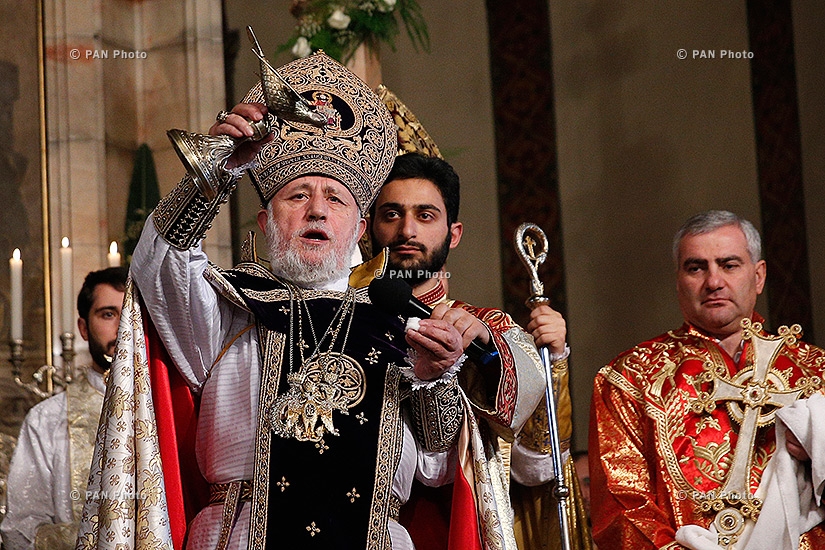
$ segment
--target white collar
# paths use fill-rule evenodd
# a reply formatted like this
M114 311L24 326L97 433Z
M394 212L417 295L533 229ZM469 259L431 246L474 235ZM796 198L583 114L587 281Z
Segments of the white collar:
M330 290L334 291L345 292L349 285L349 275L347 274L346 276L320 284L308 287L308 289L317 290ZM296 283L292 283L293 285Z
M102 394L105 394L106 386L103 374L100 373L91 366L90 366L85 369L85 374L87 379L89 383L94 389Z

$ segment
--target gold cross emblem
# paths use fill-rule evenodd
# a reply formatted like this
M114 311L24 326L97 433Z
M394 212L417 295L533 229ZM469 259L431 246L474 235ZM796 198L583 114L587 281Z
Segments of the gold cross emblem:
M762 328L761 323L753 323L747 318L742 320L743 339L752 341L753 359L731 379L723 378L713 370L706 372L715 382L711 393L701 393L690 406L698 415L704 411L711 412L719 402L727 402L732 418L740 427L731 465L724 483L718 492L712 490L700 503L700 511L705 512L717 512L714 521L718 534L718 544L725 548L734 548L747 520L757 521L762 502L751 494L749 483L756 437L758 428L772 423L777 409L790 404L797 400L807 387L805 383L795 389L789 388L787 382L771 368L784 345L794 345L801 329L795 332L784 327L780 328L780 337L764 337L760 335Z
M381 351L376 350L373 346L370 353L366 356L366 361L371 364L376 364L378 361L378 357L381 353Z
M358 494L356 488L353 487L351 491L347 492L346 496L349 498L351 503L354 503L357 498L360 498L360 494Z
M290 485L288 481L286 481L285 477L281 477L283 478L275 484L280 488L281 492L284 492L286 488Z
M306 529L309 533L311 537L314 537L318 532L319 534L321 530L316 525L314 521L308 526L306 526Z
M529 257L532 259L536 259L536 255L533 247L537 244L528 234L524 239L524 246L527 248Z

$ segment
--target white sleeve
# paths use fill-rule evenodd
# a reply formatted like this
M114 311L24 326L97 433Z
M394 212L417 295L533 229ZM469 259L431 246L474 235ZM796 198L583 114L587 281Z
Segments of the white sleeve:
M427 486L438 487L453 482L457 465L457 446L453 445L448 450L439 452L433 451L426 451L420 448L417 449L418 455L416 474L415 478Z
M199 244L188 250L180 250L167 243L156 231L152 214L145 223L143 232L133 255L130 273L137 286L159 334L176 365L192 389L197 391L205 381L213 362L220 351L224 335L228 330L233 307L228 301L219 299L217 292L204 277L209 261Z
M401 458L393 482L393 493L405 504L409 498L413 481L417 479L425 485L435 487L447 484L453 481L457 464L457 446L453 445L447 452L430 452L422 450L405 415L403 423L403 441Z
M528 486L536 486L541 485L555 478L553 467L552 454L539 452L531 449L519 443L518 439L512 444L511 461L511 475L514 480L523 485ZM569 450L562 453L562 464L564 464L570 455Z

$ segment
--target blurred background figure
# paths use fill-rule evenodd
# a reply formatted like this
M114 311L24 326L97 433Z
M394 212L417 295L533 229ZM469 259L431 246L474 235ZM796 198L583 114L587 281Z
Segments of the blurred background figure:
M576 471L583 500L586 512L588 524L590 523L590 512L591 508L590 499L590 479L588 458L588 454L587 450L580 450L572 453L572 457L574 461L574 466Z
M25 417L11 462L7 484L7 514L0 526L4 548L10 550L46 549L74 549L88 477L105 387L105 375L109 368L114 352L128 269L121 267L114 267L88 273L77 299L79 333L89 344L91 364L79 370L76 378L65 390L33 406Z

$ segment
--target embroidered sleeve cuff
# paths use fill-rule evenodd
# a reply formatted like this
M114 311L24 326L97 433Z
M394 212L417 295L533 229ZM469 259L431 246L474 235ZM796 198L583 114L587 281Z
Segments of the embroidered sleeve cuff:
M561 353L555 354L557 353L550 353L550 361L554 363L568 358L571 352L569 345L565 343L564 349Z
M446 384L456 377L466 359L466 355L462 354L455 363L438 378L431 380L422 380L415 375L414 366L417 359L417 353L413 348L408 348L408 354L405 360L406 365L400 367L401 374L410 382L413 390L430 389L434 387L438 384Z
M182 250L187 250L197 244L205 235L217 215L222 204L227 201L237 182L237 177L227 173L223 179L221 187L218 191L215 199L209 201L201 194L192 178L187 174L175 188L162 199L154 211L153 219L157 232L171 245Z
M438 384L434 388L411 392L410 403L416 436L425 451L444 452L453 446L458 437L463 420L463 405L456 377L446 383Z

